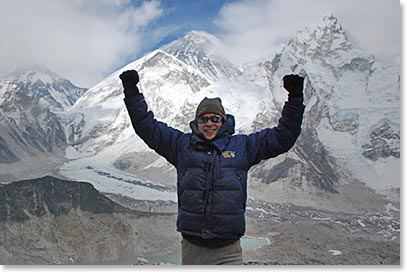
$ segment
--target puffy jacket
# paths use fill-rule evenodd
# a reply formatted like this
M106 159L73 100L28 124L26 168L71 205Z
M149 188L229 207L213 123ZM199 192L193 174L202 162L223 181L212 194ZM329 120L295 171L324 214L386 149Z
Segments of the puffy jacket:
M235 122L233 115L227 115L227 119L218 132L217 136L211 141L206 140L199 131L195 121L189 123L193 133L184 133L165 124L155 119L152 112L148 110L142 93L132 97L126 97L124 100L136 133L142 138L147 145L161 155L177 169L178 216L177 221L177 230L184 234L208 238L237 239L245 234L245 211L247 196L247 176L249 168L262 160L271 158L288 151L294 144L300 133L303 114L305 107L302 103L302 99L292 99L284 105L278 126L247 135L234 135Z

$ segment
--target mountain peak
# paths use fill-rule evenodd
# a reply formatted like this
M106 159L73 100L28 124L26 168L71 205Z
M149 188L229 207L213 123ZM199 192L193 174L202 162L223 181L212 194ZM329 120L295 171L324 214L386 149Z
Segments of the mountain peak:
M218 51L217 49L222 45L221 41L215 36L206 32L193 30L188 33L182 38L172 42L162 47L163 50L168 52L174 55L172 52L176 51L181 52L187 53L191 53L195 54L199 52L203 52L210 55Z
M326 55L324 58L331 56L333 52L349 52L353 47L349 40L338 19L330 13L326 13L317 23L298 32L293 36L287 44L285 50L296 52L298 50L303 49L302 54L297 54L295 55L312 56L316 57L319 56ZM333 57L333 59L342 59L337 57Z
M75 101L86 91L86 89L75 86L72 82L67 79L62 77L43 65L37 64L31 64L26 66L20 67L5 76L6 80L18 86L18 89L22 91L30 97L33 98L32 103L38 103L40 100L46 103L52 110L60 110L72 106Z
M323 29L327 29L335 33L344 33L343 29L339 22L339 20L330 12L329 12L324 15L323 16L317 26Z
M311 38L317 40L335 40L339 39L344 41L348 41L347 36L344 30L337 17L336 17L331 13L329 12L321 17L319 21L309 27L307 27L303 30L299 31L295 36L301 40L305 39L309 39Z
M6 79L13 82L20 82L29 83L33 84L39 80L40 80L45 84L52 84L53 82L61 79L61 76L53 72L48 68L42 65L34 63L36 64L31 64L26 66L17 68L16 70L6 75Z
M162 47L162 50L174 56L185 63L199 70L209 79L213 81L230 78L234 75L238 74L241 71L224 57L221 50L223 46L221 41L215 36L206 32L200 31L192 31L182 38L168 44Z
M186 34L186 35L183 39L187 40L192 41L195 43L211 43L211 44L216 46L221 44L221 41L215 36L211 34L204 31L201 31L193 30Z

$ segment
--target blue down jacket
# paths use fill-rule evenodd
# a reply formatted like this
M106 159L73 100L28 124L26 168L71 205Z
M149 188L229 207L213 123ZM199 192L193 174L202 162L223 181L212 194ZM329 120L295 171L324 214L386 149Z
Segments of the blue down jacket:
M271 158L288 151L294 144L300 133L303 114L305 107L302 103L302 99L293 99L285 104L277 127L264 129L258 132L248 135L233 135L235 123L233 115L229 115L213 141L206 140L200 133L195 122L191 122L192 133L184 133L165 124L155 119L152 112L148 110L142 93L124 99L124 100L136 133L142 138L147 145L175 166L178 175L177 182L178 206L177 231L189 235L199 236L205 239L219 238L237 239L245 234L245 211L247 195L247 176L249 168L264 159Z

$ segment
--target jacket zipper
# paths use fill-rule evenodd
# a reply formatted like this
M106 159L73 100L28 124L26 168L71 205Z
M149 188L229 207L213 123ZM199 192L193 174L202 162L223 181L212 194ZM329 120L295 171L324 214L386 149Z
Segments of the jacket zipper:
M215 176L216 160L217 154L215 149L207 153L213 158L211 158L211 162L206 165L205 170L208 175L209 175L206 184L205 192L204 207L203 217L204 225L206 230L210 230L211 228L211 224L210 219L211 218L207 217L209 202L209 198L211 191L213 191L214 182Z
M211 182L212 178L213 180L213 175L212 170L213 166L212 161L205 166L205 171L208 177L206 181L205 188L204 207L203 217L205 220L207 210L209 194ZM212 153L213 152L208 152L208 155L211 155Z

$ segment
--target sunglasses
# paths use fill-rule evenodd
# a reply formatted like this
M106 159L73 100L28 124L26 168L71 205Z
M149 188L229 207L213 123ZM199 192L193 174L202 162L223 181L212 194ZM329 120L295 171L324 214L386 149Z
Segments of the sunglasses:
M203 124L207 123L210 119L213 123L219 123L223 122L223 120L224 118L218 115L215 115L210 117L202 116L201 116L196 119L198 123Z

